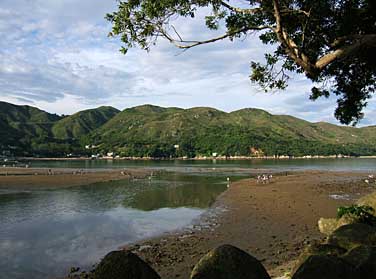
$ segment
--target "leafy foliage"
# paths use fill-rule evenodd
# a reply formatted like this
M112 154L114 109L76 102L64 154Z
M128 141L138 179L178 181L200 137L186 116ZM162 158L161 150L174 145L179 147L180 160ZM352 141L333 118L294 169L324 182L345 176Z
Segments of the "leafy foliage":
M185 49L225 39L233 40L257 32L262 43L275 45L275 51L265 54L265 64L255 61L251 62L252 73L250 77L253 82L257 83L266 91L276 89L285 89L292 73L303 73L316 84L312 89L311 100L332 94L336 95L338 105L334 115L344 124L355 124L363 117L362 110L367 104L367 100L375 90L376 59L374 53L376 46L376 2L371 0L289 0L245 1L247 5L239 1L201 0L130 0L119 1L118 10L106 16L113 26L110 36L119 36L124 44L120 49L124 53L136 46L149 51L159 38L164 38L181 49ZM205 21L207 28L214 30L225 28L225 32L222 36L200 41L184 40L174 25L174 20L179 17L188 18L195 18L199 10L208 11Z
M376 218L374 215L375 211L372 207L368 206L350 205L352 206L347 206L339 207L337 210L337 218L340 218L347 215L350 216L356 217L359 221L360 222L372 225L376 223Z

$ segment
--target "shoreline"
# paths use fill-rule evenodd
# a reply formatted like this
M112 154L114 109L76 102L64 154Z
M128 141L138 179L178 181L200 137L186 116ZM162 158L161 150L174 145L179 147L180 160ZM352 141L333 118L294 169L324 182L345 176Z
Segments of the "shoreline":
M246 178L232 183L228 189L217 197L211 207L188 227L153 238L141 241L118 248L130 250L138 255L148 263L164 278L181 278L188 279L193 266L210 250L222 244L234 245L256 257L261 261L272 277L280 276L292 269L295 260L307 244L321 240L324 236L319 232L317 222L322 217L335 217L338 206L351 205L362 196L374 191L376 185L366 185L363 180L368 174L364 172L328 171L289 171L275 173L270 184L258 184L255 178ZM73 174L78 169L66 169L60 168L52 169L53 175L48 174L48 168L0 168L0 189L20 190L49 189L65 188L115 180L147 177L151 171L144 168L128 169L87 170L82 174ZM4 171L8 171L8 176L4 176Z
M90 184L102 182L108 182L118 180L144 178L150 175L150 170L143 169L123 168L117 170L111 169L99 169L82 169L56 168L27 168L8 167L4 168L0 168L0 189L15 190L51 189L64 188L89 185Z
M341 206L353 204L358 198L376 190L372 187L367 187L362 180L365 174L356 172L302 171L283 176L276 176L270 184L257 184L254 179L245 179L232 183L229 189L220 195L211 207L192 227L122 247L135 253L148 263L164 278L181 278L188 279L193 266L210 250L222 244L230 244L240 248L259 259L267 269L271 277L283 276L286 272L290 272L304 247L313 242L320 241L325 237L319 231L317 223L320 217L335 217L337 208ZM329 195L343 195L347 199L334 199Z
M233 157L218 156L216 157L208 156L189 158L178 157L176 158L163 158L141 157L102 157L98 158L84 157L75 157L71 158L63 157L55 157L51 158L47 157L43 158L31 157L12 157L17 161L69 161L80 161L84 160L89 161L103 160L105 161L109 160L120 161L179 161L211 161L216 160L220 161L249 160L299 160L306 159L304 160L317 159L376 159L376 155L363 156L331 155L327 156L315 155L309 155L305 156L281 156L277 157L271 156L260 157L242 156L231 156Z

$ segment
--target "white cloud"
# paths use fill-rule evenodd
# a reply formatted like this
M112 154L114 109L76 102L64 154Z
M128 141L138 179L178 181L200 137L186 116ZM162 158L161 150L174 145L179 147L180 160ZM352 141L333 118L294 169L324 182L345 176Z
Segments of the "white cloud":
M63 113L71 113L76 110L105 104L123 108L146 103L168 106L190 107L195 106L212 106L227 111L248 107L255 107L265 109L273 113L290 114L313 121L325 120L335 122L333 115L335 99L322 99L315 103L308 100L310 83L300 77L292 81L290 87L285 92L272 94L260 93L256 86L250 84L248 76L250 72L249 61L262 59L264 51L272 49L262 44L252 35L244 41L224 41L192 49L183 53L165 41L160 41L158 45L149 53L133 48L125 57L118 52L120 45L119 40L106 38L111 26L103 19L106 13L116 10L116 1L88 0L32 0L2 0L0 10L0 76L1 100L12 100L18 103L31 103L54 112ZM218 34L204 28L204 19L200 16L195 20L190 20L188 24L179 19L174 23L184 39L205 39ZM372 101L366 111L371 116L376 105ZM367 118L362 123L373 124L373 119Z

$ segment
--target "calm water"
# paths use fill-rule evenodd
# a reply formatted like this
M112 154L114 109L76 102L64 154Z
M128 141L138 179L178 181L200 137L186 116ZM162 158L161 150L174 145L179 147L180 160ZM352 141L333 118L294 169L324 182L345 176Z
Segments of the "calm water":
M376 158L343 158L341 159L315 159L271 160L254 159L256 160L211 160L203 161L193 160L149 161L105 160L89 160L67 161L38 161L32 162L32 166L37 167L90 168L114 168L135 167L146 168L163 169L173 171L194 172L201 168L230 168L235 169L239 168L254 169L259 169L288 170L325 170L348 171L376 171Z
M226 187L225 177L229 175L235 179L251 169L267 169L279 171L286 170L346 170L376 172L376 159L325 159L321 160L264 160L242 161L94 161L80 161L32 162L33 167L85 168L89 169L137 167L174 171L174 173L163 173L153 179L127 180L66 189L22 191L0 190L0 278L22 278L39 279L66 274L71 266L88 267L110 251L122 245L185 227L190 226L205 210Z
M101 183L83 187L45 191L33 191L13 192L0 189L0 278L51 278L51 275L65 275L71 266L79 266L88 267L111 250L128 243L154 236L190 225L215 199L227 186L223 177L190 176L179 174L167 174L148 180L119 181L108 183Z

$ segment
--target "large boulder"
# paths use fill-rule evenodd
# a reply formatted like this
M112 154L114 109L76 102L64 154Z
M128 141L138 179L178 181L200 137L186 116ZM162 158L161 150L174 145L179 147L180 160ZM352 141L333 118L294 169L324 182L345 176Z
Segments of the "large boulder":
M336 256L340 256L346 253L346 249L336 246L329 244L313 244L307 247L305 251L305 252L310 255L319 255Z
M323 234L327 235L327 236L333 233L338 227L338 220L335 218L320 218L318 222L319 231Z
M264 267L257 259L240 249L230 245L223 245L211 251L202 258L195 266L191 274L191 279L266 279L271 279Z
M292 277L292 279L360 279L355 272L355 269L348 263L342 259L334 256L320 255L310 255L300 266L295 272Z
M370 194L363 197L358 200L357 204L360 205L370 206L371 207L376 211L376 192L374 192Z
M320 232L328 236L330 235L336 230L342 226L350 224L358 223L362 223L361 218L358 216L351 214L347 214L338 219L336 218L320 218L318 222L318 225Z
M356 223L347 225L340 227L331 234L328 239L328 244L330 244L344 248L350 250L355 247L360 245L371 246L376 245L376 228L365 224L359 223Z
M297 271L297 270L310 256L315 255L334 256L338 257L344 255L347 251L346 249L329 244L324 244L314 243L305 248L298 258L296 262L295 266L293 269L293 273Z
M361 279L374 279L376 276L376 247L359 246L346 253L342 258L349 263L354 266L357 273Z
M146 263L136 255L128 251L113 251L106 255L103 260L99 263L94 272L93 277L96 279L160 279L160 276Z

